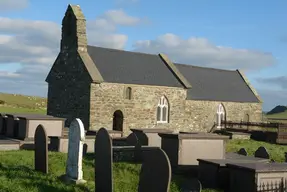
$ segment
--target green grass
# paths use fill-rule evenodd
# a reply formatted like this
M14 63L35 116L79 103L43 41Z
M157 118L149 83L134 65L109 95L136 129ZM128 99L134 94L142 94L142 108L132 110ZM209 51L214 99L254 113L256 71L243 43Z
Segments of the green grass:
M68 185L61 182L58 177L65 173L66 154L53 152L49 152L49 173L47 175L34 171L34 156L33 151L0 151L0 191L2 192L6 191L17 192L34 192L38 191L45 192L51 192L49 191L58 192L74 191L81 192L94 191L94 166L92 154L88 154L83 160L83 169L84 179L87 180L87 184L80 186ZM140 169L140 164L118 163L113 163L114 189L115 192L133 192L137 191ZM182 176L174 176L170 188L170 192L180 192L179 183L185 180ZM202 190L205 192L217 192L214 190L210 190Z
M241 148L245 148L248 153L248 155L253 156L255 151L261 146L263 146L266 148L270 155L270 158L273 159L278 162L284 162L285 160L285 156L284 152L287 152L287 146L282 145L270 144L271 143L262 142L251 140L245 140L233 139L235 140L230 140L226 146L226 151L229 152L236 152Z

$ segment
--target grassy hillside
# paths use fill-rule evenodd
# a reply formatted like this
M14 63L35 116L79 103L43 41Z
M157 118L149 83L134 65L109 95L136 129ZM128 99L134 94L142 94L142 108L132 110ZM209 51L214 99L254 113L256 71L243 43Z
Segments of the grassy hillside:
M38 113L45 114L46 112L47 99L46 98L31 96L22 95L18 94L14 94L0 93L0 113Z

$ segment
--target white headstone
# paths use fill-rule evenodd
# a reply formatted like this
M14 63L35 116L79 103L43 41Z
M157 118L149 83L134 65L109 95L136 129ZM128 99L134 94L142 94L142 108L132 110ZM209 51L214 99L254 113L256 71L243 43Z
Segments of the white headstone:
M83 150L83 144L85 140L85 133L84 126L81 120L77 118L71 122L69 129L69 136L68 151L68 155L66 169L66 176L76 181L83 180L82 162Z

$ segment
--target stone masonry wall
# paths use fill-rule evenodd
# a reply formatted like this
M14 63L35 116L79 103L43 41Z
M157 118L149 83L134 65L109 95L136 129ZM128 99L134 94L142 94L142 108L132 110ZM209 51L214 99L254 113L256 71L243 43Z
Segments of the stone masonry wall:
M91 91L90 128L94 130L105 126L108 129L112 129L113 117L113 113L117 110L121 110L124 117L124 121L123 130L125 134L128 134L130 128L159 128L180 129L184 129L186 119L184 111L185 111L185 104L186 92L183 88L154 86L136 85L128 85L112 83L102 83L100 84L91 84ZM167 124L156 124L156 111L158 102L162 95L167 97L170 107L170 122ZM132 96L131 100L125 99L125 91L127 87L132 87Z
M216 120L217 116L216 115L217 109L220 104L224 105L226 120L231 121L240 122L241 120L245 120L247 113L249 116L249 122L260 122L262 117L262 103L250 103L228 102L206 101L188 100L186 102L186 109L187 117L190 122L188 127L193 130L204 130L209 131Z
M83 122L86 129L89 127L89 119L90 97L90 84L91 80L89 75L79 55L76 51L69 51L71 52L61 53L51 70L49 77L48 94L47 114L52 115L57 117L68 118L64 126L69 126L70 122L75 118L80 118Z
M90 129L94 130L103 127L105 127L112 130L113 114L116 110L122 110L124 117L124 122L123 129L126 136L129 132L129 128L166 128L178 131L209 131L216 120L216 113L218 105L222 103L226 111L226 120L237 121L243 120L247 113L249 116L249 120L252 121L257 122L261 120L262 110L262 103L248 103L226 102L204 101L186 100L186 91L182 88L153 86L135 85L128 85L112 83L104 83L100 84L91 84L91 97L90 120ZM169 123L165 124L156 124L156 109L159 99L164 95L168 99L170 107ZM127 87L132 87L132 96L131 100L125 99L125 91Z

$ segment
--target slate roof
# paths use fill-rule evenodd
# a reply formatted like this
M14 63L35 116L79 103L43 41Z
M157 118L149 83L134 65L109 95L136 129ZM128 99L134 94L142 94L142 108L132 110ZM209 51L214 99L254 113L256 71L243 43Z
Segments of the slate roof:
M103 78L105 82L121 83L126 84L154 85L159 86L179 87L183 87L183 86L168 68L158 55L156 55L141 53L125 51L113 49L104 48L92 46L88 46L88 52Z
M238 71L225 70L210 68L201 67L189 65L181 64L175 64L175 65L191 84L192 88L187 90L187 99L198 100L209 100L222 101L245 102L259 102L258 98L254 94L241 76Z
M169 69L162 59L157 55L104 48L92 46L88 46L88 53L102 76L105 82L129 84L151 85L175 87L183 87L182 83L177 78L174 74L171 69ZM191 89L187 90L187 99L198 100L225 101L242 102L259 102L258 99L244 80L238 71L233 71L209 68L195 66L183 64L175 64L175 66L191 85Z

